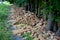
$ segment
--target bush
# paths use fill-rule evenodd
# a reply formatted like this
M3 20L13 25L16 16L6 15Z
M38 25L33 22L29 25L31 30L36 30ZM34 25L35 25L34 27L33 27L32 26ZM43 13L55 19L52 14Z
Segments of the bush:
M5 19L7 19L9 11L9 6L2 3L0 5L0 40L12 40L14 39L10 36L12 35L11 32L10 28L11 26L7 24L6 27L4 23L8 20ZM8 27L7 28L7 26L8 26ZM8 30L8 28L9 28L9 29Z

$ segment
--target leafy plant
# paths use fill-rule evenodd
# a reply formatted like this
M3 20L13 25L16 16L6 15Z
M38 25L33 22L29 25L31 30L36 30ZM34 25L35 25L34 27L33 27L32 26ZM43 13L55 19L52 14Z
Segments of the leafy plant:
M34 40L32 39L34 38L30 37L30 33L28 32L22 35L28 39L26 40Z

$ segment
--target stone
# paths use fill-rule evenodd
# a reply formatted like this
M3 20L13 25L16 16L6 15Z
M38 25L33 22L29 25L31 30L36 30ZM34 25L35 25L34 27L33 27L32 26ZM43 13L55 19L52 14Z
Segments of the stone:
M41 40L46 40L41 36L43 35L39 35L38 38Z
M13 34L15 35L19 33L23 33L25 31L23 29L20 29L16 30L12 30Z
M24 37L23 40L27 40L27 37Z
M39 23L35 26L40 27L41 27L42 23Z
M32 32L28 31L26 32L30 33Z
M37 34L35 32L34 37L37 37Z
M22 9L23 13L27 13L25 12L27 11L23 10Z
M46 27L45 23L44 25L43 23L43 27Z
M32 37L33 37L33 34L29 35Z
M52 40L58 40L56 38Z
M43 19L41 19L40 21L42 24L43 20Z
M34 38L33 40L38 40L38 38Z
M42 22L45 24L48 22L46 21Z
M51 40L52 39L55 37L51 36Z
M23 36L19 33L19 34L16 35L22 37L20 36Z

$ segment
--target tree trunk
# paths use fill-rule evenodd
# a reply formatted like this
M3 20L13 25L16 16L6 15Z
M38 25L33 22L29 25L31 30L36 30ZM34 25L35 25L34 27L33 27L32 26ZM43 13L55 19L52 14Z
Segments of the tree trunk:
M57 22L54 21L52 24L53 30L52 29L53 32L57 32L58 29Z
M44 8L43 11L43 17L42 15L44 21L45 19L46 21L46 8Z
M56 36L59 36L60 38L60 27L56 33Z
M57 22L54 22L56 21L51 18L53 18L51 12L50 12L48 16L48 21L47 22L46 29L47 31L51 31L56 32L58 29Z
M47 31L51 30L52 19L51 21L52 16L51 12L49 12L48 19L47 23L46 28Z
M30 11L30 0L28 2L28 4L25 9L25 10Z
M29 2L28 4L28 8L27 6L29 12Z
M37 0L35 0L35 15L37 15Z
M37 9L37 13L38 15L36 16L40 17L40 4L38 2Z
M31 13L33 10L33 4L31 0Z

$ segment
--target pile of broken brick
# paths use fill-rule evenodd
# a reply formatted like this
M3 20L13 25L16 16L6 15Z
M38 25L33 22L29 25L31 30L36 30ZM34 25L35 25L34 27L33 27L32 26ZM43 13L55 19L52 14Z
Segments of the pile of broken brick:
M11 12L12 12L12 15L10 16L11 20L10 18L9 22L12 22L13 26L12 28L16 29L11 31L14 33L12 34L22 37L23 40L26 40L25 36L24 38L23 35L24 34L28 32L30 33L30 37L34 38L32 39L35 40L58 40L56 36L54 35L56 34L50 31L45 31L45 26L46 28L47 21L44 21L41 17L39 20L36 16L35 14L34 16L34 13L29 11L25 11L22 6L21 8L20 8L13 6L13 8Z

